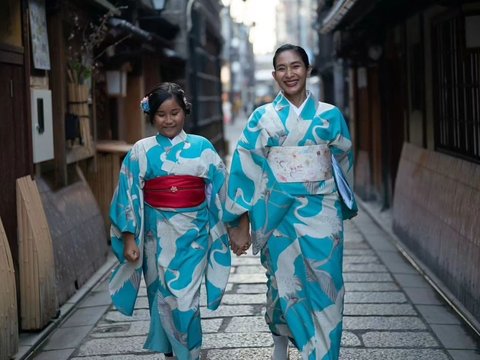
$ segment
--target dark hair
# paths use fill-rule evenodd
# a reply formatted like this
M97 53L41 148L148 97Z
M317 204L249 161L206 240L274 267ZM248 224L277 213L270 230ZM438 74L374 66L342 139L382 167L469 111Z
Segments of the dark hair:
M308 56L305 50L301 47L296 45L290 44L285 44L281 46L275 51L275 53L273 59L273 66L275 70L276 68L276 62L277 58L282 52L289 51L295 51L301 58L303 62L307 68L310 66Z
M161 105L165 101L173 98L183 110L186 114L190 114L191 108L191 104L187 101L184 90L176 83L168 82L164 82L150 91L146 96L148 99L148 111L143 111L149 115L150 124L153 124L156 111Z

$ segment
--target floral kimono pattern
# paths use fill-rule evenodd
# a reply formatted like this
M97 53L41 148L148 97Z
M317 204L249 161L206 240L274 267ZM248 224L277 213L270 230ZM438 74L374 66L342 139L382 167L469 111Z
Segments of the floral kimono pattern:
M109 288L113 303L121 313L132 315L143 272L147 290L151 320L149 333L144 347L150 350L165 353L173 351L180 360L199 359L202 339L199 306L200 286L204 277L209 309L216 309L219 305L227 283L231 263L228 237L222 219L222 209L225 199L224 183L226 174L224 164L209 141L202 137L183 132L171 140L159 134L137 142L126 156L121 167L118 185L110 208L112 248L120 263L114 272L110 281ZM206 200L200 205L189 208L154 208L144 202L143 191L145 181L166 175L190 175L203 178L205 182ZM132 232L141 253L139 260L133 263L126 261L123 254L122 232Z
M340 203L334 180L331 174L331 161L324 160L334 154L351 185L353 158L349 131L341 112L335 106L316 101L310 93L299 116L280 92L272 103L260 107L253 112L233 154L227 193L227 201L224 216L225 221L234 225L242 213L249 212L254 253L261 251L261 262L266 269L267 283L267 309L265 317L272 333L289 337L299 350L304 360L338 359L341 339L344 289L342 272L343 250L343 222ZM277 159L277 165L272 166L271 154ZM311 153L307 156L302 155L306 148ZM311 167L315 168L317 173L311 174ZM273 168L280 167L281 171Z

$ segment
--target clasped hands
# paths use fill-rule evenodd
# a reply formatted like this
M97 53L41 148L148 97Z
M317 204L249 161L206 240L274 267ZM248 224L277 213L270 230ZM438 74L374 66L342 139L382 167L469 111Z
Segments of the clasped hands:
M249 218L247 213L244 213L240 218L238 226L232 227L227 228L230 240L232 252L238 256L244 255L250 247L252 242L251 243L250 227Z

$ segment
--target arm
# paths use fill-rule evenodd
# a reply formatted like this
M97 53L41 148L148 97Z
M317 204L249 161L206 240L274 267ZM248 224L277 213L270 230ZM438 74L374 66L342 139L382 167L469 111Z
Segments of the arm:
M250 226L250 222L249 218L248 213L243 213L240 217L237 226L228 226L227 229L229 234L231 245L232 251L238 256L245 254L251 244Z
M125 157L123 161L119 176L118 185L112 200L110 210L112 249L121 263L125 260L129 262L138 260L140 254L136 240L139 231L140 219L141 198L140 193L142 191L140 183L140 171L138 159L138 151L135 146ZM134 250L137 255L132 255Z
M337 160L349 184L353 187L353 181L354 177L353 172L353 152L351 138L349 130L345 120L342 114L338 108L334 108L331 112L333 117L331 121L333 140L329 143L332 153Z
M139 257L140 256L138 247L135 241L135 238L133 233L127 232L123 232L122 235L123 240L124 244L124 250L123 254L127 261L131 262L135 262Z

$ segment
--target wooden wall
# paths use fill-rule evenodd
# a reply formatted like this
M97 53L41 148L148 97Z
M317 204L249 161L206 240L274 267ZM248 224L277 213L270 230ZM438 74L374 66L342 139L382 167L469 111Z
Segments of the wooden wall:
M480 322L480 272L477 267L480 262L480 222L478 216L480 212L480 165L405 143L402 153L395 189L395 199L393 209L394 230L409 248L448 288L459 301L476 319Z

